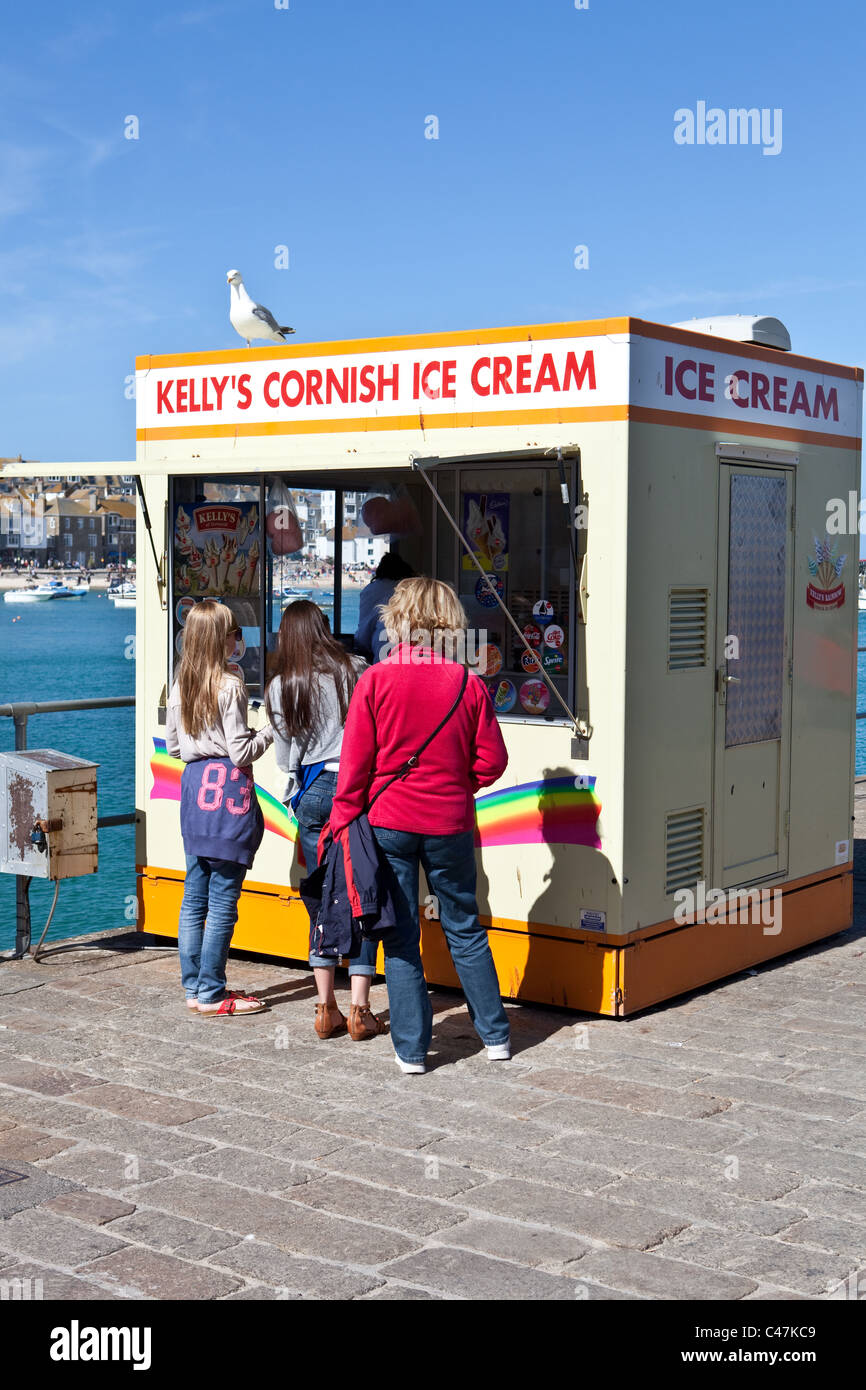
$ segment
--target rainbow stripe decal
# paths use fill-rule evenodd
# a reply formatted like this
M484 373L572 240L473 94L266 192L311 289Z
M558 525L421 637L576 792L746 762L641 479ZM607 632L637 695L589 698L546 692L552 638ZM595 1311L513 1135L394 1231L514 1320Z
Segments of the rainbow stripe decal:
M531 843L573 844L599 848L598 821L602 806L595 793L596 778L592 776L562 776L498 790L476 797L476 841L482 848ZM154 780L150 798L180 801L180 784L184 763L168 755L164 739L154 738L154 752L150 762ZM256 783L256 794L264 816L266 829L292 842L297 839L297 823L287 807Z
M150 795L152 799L181 800L181 778L184 762L167 754L165 740L154 737L154 752L151 759L151 769L154 780ZM286 806L256 783L256 795L264 817L265 827L281 837L293 842L297 837L297 823Z
M561 776L501 789L476 797L476 842L483 848L487 847L533 843L573 844L599 848L601 844L597 825L602 806L595 793L595 776Z

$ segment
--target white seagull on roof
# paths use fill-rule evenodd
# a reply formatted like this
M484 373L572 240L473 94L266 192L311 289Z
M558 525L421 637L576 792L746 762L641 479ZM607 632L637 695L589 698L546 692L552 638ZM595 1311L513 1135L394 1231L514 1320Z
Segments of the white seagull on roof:
M263 306L255 303L248 294L239 271L234 269L227 271L227 281L230 287L231 298L230 305L230 321L237 332L246 342L249 349L252 339L261 339L275 343L284 343L287 335L294 333L294 328L279 325L270 311Z

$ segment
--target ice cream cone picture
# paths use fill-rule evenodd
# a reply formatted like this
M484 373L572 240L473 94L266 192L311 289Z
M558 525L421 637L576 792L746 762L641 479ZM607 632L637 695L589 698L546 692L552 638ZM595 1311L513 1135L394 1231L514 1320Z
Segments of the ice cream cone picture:
M198 591L200 587L199 582L202 570L202 554L194 544L190 547L189 561L190 587Z
M463 493L463 534L471 547L477 561L485 571L501 572L508 569L508 540L510 495L506 493ZM461 563L464 569L475 569L475 563L467 554Z
M219 553L220 568L218 572L219 592L225 592L227 587L229 569L237 554L238 546L238 538L225 533L222 538L223 543Z
M245 552L241 551L237 556L233 568L234 577L232 581L233 591L239 595L242 591L242 581L247 568L247 556Z
M260 551L257 539L250 546L248 554L248 567L246 588L245 592L249 595L252 591L253 581L258 564Z
M220 548L219 543L214 537L209 537L205 543L204 559L208 574L208 582L206 587L209 592L218 593L217 571L220 561Z

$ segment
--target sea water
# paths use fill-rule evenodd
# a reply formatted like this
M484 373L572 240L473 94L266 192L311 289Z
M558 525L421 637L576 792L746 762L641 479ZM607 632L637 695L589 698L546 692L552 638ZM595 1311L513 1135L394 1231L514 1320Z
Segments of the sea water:
M82 597L22 605L0 602L0 704L124 696L135 695L135 609L119 609L101 592ZM50 748L98 763L98 814L105 815L134 812L134 706L120 708L37 714L28 719L27 742L29 748ZM45 941L102 930L128 930L134 928L135 880L134 825L99 830L99 873L61 881L56 911ZM0 874L0 950L13 949L15 942L15 874ZM37 942L48 915L55 883L34 878L30 891L33 943ZM12 718L0 718L0 751L14 750L14 726Z

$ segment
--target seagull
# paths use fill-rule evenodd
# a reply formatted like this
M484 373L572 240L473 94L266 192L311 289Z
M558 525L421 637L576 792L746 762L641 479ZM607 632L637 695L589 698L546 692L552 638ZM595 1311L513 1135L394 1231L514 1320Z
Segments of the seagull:
M245 341L249 349L252 339L263 339L270 342L284 343L287 335L294 333L294 328L279 326L271 312L263 306L255 303L248 294L239 271L233 268L227 272L227 282L231 288L230 321L237 332Z

